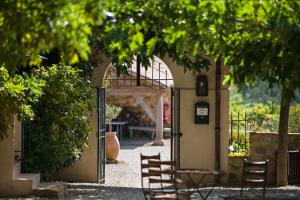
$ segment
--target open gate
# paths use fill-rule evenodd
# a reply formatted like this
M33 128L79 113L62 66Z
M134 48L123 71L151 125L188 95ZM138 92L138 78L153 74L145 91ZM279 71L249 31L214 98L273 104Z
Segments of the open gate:
M170 143L171 153L171 160L176 162L177 168L180 168L180 139L182 135L182 134L180 131L180 88L171 88L171 139Z
M105 161L106 163L105 156L105 150L106 128L106 124L105 117L106 119L105 110L105 88L97 88L97 106L98 120L97 124L98 124L97 130L98 128L97 135L97 145L98 143L97 150L97 182L100 183L105 183Z

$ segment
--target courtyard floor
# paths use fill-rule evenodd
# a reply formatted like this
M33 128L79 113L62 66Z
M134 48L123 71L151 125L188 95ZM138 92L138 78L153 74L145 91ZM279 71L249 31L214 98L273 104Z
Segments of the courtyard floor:
M69 184L68 194L67 199L92 199L115 200L143 200L144 198L141 188L140 167L140 153L146 154L150 155L160 153L163 160L170 160L170 140L166 140L166 145L162 147L160 146L151 146L151 142L152 140L144 138L137 138L130 140L123 140L119 157L120 163L118 164L106 164L106 180L105 184L99 186L98 184ZM294 197L299 200L300 200L300 187L294 186L285 186L287 187L273 188L268 188L267 195L270 196ZM226 195L230 195L239 194L240 188L217 187L208 199L211 200L223 199L219 196ZM250 194L254 191L246 191ZM196 199L200 199L196 195ZM208 190L204 188L203 190Z
M170 141L166 140L166 146L151 146L151 139L143 138L137 138L130 140L126 139L122 141L118 164L106 164L106 180L105 184L75 183L68 183L68 192L67 199L72 200L121 200L143 200L144 198L141 188L140 169L140 153L146 154L150 155L160 153L163 160L169 160L170 156ZM267 188L267 196L293 197L298 200L300 200L300 187L294 186L285 186L287 187L273 188ZM239 194L240 188L217 187L208 199L213 200L221 199L220 195L230 195ZM17 198L21 200L28 199L46 199L44 198L36 198L32 197L30 198ZM248 194L252 194L253 191L247 191ZM194 199L200 199L197 195ZM208 189L203 188L204 192Z

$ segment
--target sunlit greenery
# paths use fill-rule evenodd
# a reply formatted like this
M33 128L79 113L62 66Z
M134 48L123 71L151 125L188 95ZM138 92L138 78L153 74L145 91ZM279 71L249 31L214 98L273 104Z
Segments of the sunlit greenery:
M41 61L39 55L43 55L55 47L59 49L64 54L65 60L72 63L76 62L80 59L87 59L90 51L89 38L92 32L92 27L101 24L103 16L101 6L102 1L86 0L75 1L71 0L47 1L28 0L24 1L20 0L1 0L0 5L0 36L1 40L0 45L0 65L4 64L11 71L20 65L38 65Z
M90 44L94 44L109 56L118 70L127 71L135 54L145 67L154 55L162 57L168 55L186 70L190 70L196 73L204 69L211 67L206 55L212 56L215 60L221 57L230 68L230 72L225 81L241 87L248 83L260 80L266 81L270 87L276 87L281 88L280 97L279 138L279 168L286 177L286 160L287 140L288 114L290 103L295 96L295 92L300 86L300 50L299 46L300 40L300 1L282 0L267 1L227 0L212 1L184 0L173 1L157 0L89 0L75 1L71 0L49 1L43 1L29 0L25 1L11 0L2 0L0 4L0 65L8 69L9 75L13 79L16 67L31 65L39 65L40 60L38 55L42 55L57 47L68 63L74 63L83 59L87 60L90 52ZM11 101L12 105L3 104L13 112L19 112L17 102L23 99L20 94L17 101ZM5 96L0 100L5 103L9 102Z
M42 88L45 86L46 82L43 80L39 79L35 76L25 73L21 75L10 75L7 69L3 65L0 68L0 102L1 106L0 117L0 139L2 139L6 136L6 132L9 127L11 123L11 117L14 112L18 113L19 118L27 119L31 119L35 117L35 114L31 104L37 103L43 92Z
M40 68L32 72L36 78L46 83L42 88L43 94L39 99L39 101L31 105L36 117L31 120L24 120L25 127L24 138L24 146L25 152L23 152L24 159L22 163L23 170L29 172L41 172L43 179L49 179L57 170L71 165L80 158L83 148L87 147L87 139L91 132L91 129L88 117L93 107L94 103L92 100L92 91L88 81L83 78L79 75L79 70L74 67L61 64L55 65L48 68Z

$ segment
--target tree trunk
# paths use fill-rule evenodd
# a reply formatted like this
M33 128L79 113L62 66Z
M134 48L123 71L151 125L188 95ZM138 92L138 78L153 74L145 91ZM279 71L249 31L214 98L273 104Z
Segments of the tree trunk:
M284 88L282 90L282 95L280 111L279 125L278 146L277 170L277 185L279 186L283 186L288 184L287 173L287 161L288 141L288 126L289 110L291 98L291 96L288 91Z

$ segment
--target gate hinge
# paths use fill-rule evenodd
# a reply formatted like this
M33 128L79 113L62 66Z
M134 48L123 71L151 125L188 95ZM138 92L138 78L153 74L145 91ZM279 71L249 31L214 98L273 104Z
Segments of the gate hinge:
M178 132L173 135L181 137L183 136L183 133L179 132Z

